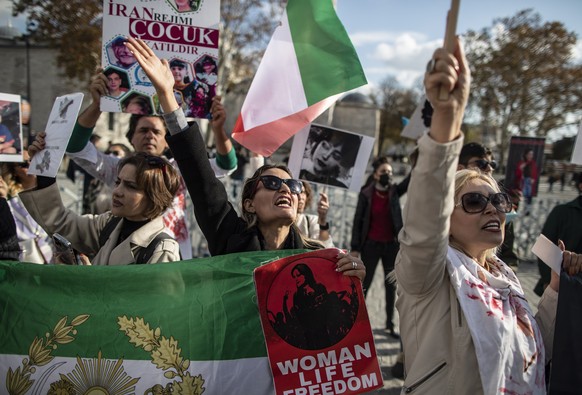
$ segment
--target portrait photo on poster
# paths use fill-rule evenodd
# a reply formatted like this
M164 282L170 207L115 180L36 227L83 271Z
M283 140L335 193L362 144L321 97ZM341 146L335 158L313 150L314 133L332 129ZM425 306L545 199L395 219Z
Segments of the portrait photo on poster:
M21 97L18 95L0 93L0 162L23 162L22 150L23 144L22 140L21 105Z
M361 185L369 158L372 151L374 139L370 137L326 126L316 124L312 124L295 135L288 165L292 172L301 179L316 183L358 191Z
M545 138L539 137L531 137L513 136L510 141L510 145L505 174L505 187L521 191L526 201L537 195L539 184L539 179L543 165Z

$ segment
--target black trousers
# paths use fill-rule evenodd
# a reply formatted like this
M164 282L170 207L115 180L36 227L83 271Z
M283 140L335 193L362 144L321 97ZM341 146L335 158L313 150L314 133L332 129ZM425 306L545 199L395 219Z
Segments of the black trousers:
M399 245L397 241L387 243L368 240L364 244L361 253L361 258L366 267L366 276L363 285L365 295L367 295L368 290L371 285L376 268L380 259L382 260L382 264L384 271L384 282L386 289L386 314L387 318L386 329L394 329L394 325L393 320L396 288L396 284L386 280L386 275L394 269L395 260L399 249Z

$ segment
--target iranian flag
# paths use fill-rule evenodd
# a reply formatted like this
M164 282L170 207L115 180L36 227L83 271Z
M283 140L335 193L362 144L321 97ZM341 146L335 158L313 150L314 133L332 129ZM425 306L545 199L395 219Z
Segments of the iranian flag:
M264 263L299 251L275 251L237 254L165 264L117 266L55 266L0 261L0 393L16 395L32 394L159 394L166 393L181 394L266 394L274 391L272 378L259 317L252 271Z
M355 50L344 28L336 14L331 0L289 0L282 18L267 48L248 93L233 131L233 138L250 150L264 156L269 156L288 139L310 123L330 106L345 92L366 84L367 82Z

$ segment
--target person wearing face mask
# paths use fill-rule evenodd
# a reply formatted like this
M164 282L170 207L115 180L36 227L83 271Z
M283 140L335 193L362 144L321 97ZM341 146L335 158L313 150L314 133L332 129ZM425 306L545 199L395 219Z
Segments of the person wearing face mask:
M407 191L409 176L398 184L393 183L392 175L393 171L387 156L381 156L372 163L373 173L369 181L362 189L359 196L353 222L351 248L351 254L361 258L366 266L366 276L363 283L364 293L366 294L371 284L379 260L382 259L382 264L385 276L394 269L394 263L399 249L398 234L403 225L399 198ZM393 282L385 281L386 291L386 313L387 317L386 328L394 339L400 337L395 329L393 319L396 286Z

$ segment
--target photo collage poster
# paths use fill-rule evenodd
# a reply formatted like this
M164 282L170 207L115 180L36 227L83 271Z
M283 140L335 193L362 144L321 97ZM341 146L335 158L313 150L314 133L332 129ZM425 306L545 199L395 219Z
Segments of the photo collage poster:
M339 249L331 248L291 256L263 265L253 271L261 322L276 394L352 394L367 393L383 386L383 382L360 279L335 272Z
M326 126L316 124L312 124L295 134L293 142L288 167L296 177L310 182L357 191L360 191L366 169L374 144L374 138Z
M23 157L22 153L23 147L23 138L21 116L21 98L19 95L0 93L0 162L23 162Z
M102 66L108 81L108 95L101 98L101 110L108 112L123 112L135 114L157 114L161 113L157 96L154 88L133 55L125 45L127 37L141 38L162 59L167 59L175 81L174 93L187 118L208 118L212 99L216 95L218 75L218 55L220 8L220 1L186 0L105 0L103 9Z

